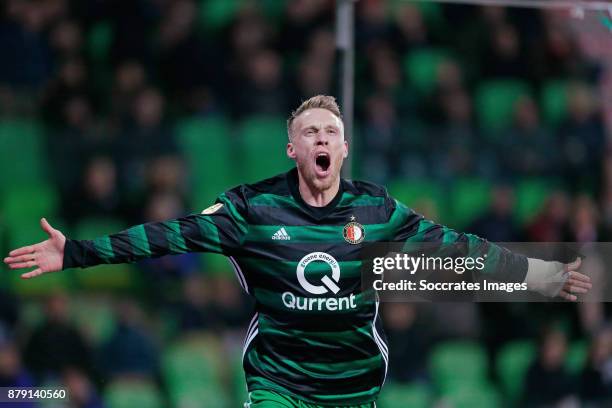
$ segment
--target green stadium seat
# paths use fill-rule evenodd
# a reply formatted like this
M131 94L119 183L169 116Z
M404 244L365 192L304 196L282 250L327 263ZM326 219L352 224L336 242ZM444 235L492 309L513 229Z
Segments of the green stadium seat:
M6 194L8 190L27 184L45 184L45 174L46 162L43 153L43 126L34 120L0 120L0 193Z
M0 215L0 250L2 254L6 254L13 248L10 248L8 240L8 229L4 223ZM2 273L8 269L4 263L0 263L0 285L6 283L6 273Z
M429 94L433 91L437 81L437 74L439 66L446 61L451 60L450 54L446 49L431 48L412 51L405 57L404 64L404 70L409 81L415 89L424 94Z
M207 276L228 275L234 275L234 271L227 257L223 255L210 253L202 253L202 259L205 271Z
M22 186L16 187L6 192L3 199L0 203L0 215L3 219L3 223L13 230L26 224L33 223L39 225L40 218L45 217L49 220L53 220L53 217L56 212L58 203L58 199L56 191L48 186L33 184L25 184Z
M117 264L113 265L105 264L82 270L76 270L76 279L77 285L82 289L96 291L131 290L138 286L137 275L134 266L129 264ZM118 232L126 228L125 223L119 219L102 217L100 218L87 218L80 221L75 227L74 234L74 239L93 239L105 235Z
M161 394L157 388L153 383L145 381L125 380L115 382L108 387L104 395L104 399L108 408L161 408L165 406Z
M427 408L431 407L433 398L432 394L429 388L422 384L407 384L391 383L385 385L377 402L377 407L384 408L403 408L407 407L414 408Z
M530 95L530 89L527 83L519 80L503 79L498 80L492 80L481 83L476 92L475 99L475 107L480 124L483 129L493 134L507 128L511 125L513 120L516 102L523 96Z
M162 359L162 372L168 388L168 393L174 406L184 406L222 408L235 406L230 404L230 397L222 386L225 370L232 370L221 361L221 351L218 339L210 337L196 337L182 340L176 343L167 350ZM243 398L239 403L245 402Z
M278 23L283 16L285 12L288 2L283 0L260 0L263 11L268 18L268 20L273 22Z
M93 25L89 31L87 38L87 51L91 59L99 63L108 61L109 53L113 38L114 35L112 26L109 22L103 21Z
M64 271L60 273L51 273L45 274L34 279L23 279L19 276L24 272L11 271L9 284L13 292L20 296L29 297L36 297L43 296L58 292L69 292L74 288L75 284L74 274L70 272Z
M203 29L213 31L217 30L222 28L231 22L238 11L242 2L239 0L200 0L200 15L199 22Z
M543 206L546 200L550 195L556 186L556 180L538 179L528 179L520 182L516 188L516 194L515 217L522 224L526 224L536 216Z
M30 332L40 325L44 322L45 315L43 309L43 304L37 299L29 299L23 302L20 307L20 316L19 321L24 330Z
M570 374L574 375L578 375L582 371L584 367L587 362L589 351L589 345L587 341L575 341L569 346L568 351L566 357L566 363L565 365Z
M259 116L254 116L244 120L241 124L239 133L242 150L241 179L247 182L253 182L273 176L279 173L288 171L294 164L286 155L287 132L285 119L281 117Z
M542 108L543 119L548 125L556 126L560 124L567 114L568 92L571 84L567 81L559 80L552 80L545 83L542 88L540 98L540 104Z
M474 342L464 341L449 341L437 345L432 352L430 357L429 366L433 381L436 387L442 392L454 389L463 385L473 385L484 383L487 373L487 357L485 352L480 344Z
M242 407L244 402L246 401L246 398L233 404L230 403L230 398L223 389L216 386L212 386L208 384L201 384L201 385L182 390L179 394L171 394L170 398L174 407L205 408L219 408Z
M80 221L79 221L74 230L74 239L93 239L100 236L118 232L126 228L127 226L125 222L117 218L99 217L93 217L89 218L84 218Z
M460 179L453 183L451 190L451 197L452 209L451 209L453 225L448 225L453 228L462 228L466 226L478 216L487 210L490 204L491 186L487 181L480 179Z
M491 386L485 383L483 383L476 386L467 386L455 389L453 391L443 395L443 400L449 403L454 408L471 408L478 407L495 408L504 406L498 392Z
M536 356L536 347L533 341L513 341L503 346L496 357L496 372L500 382L501 386L506 397L515 402L522 396L523 388L526 372Z
M238 172L236 170L236 156L237 152L229 124L224 118L220 117L186 119L178 123L177 131L180 147L187 160L191 173L192 179L194 210L200 211L212 204L219 194L235 185L240 184Z
M394 180L389 183L388 188L391 195L406 206L420 213L425 213L424 216L429 216L428 211L428 205L432 203L435 207L434 210L441 214L445 212L444 204L446 200L445 194L441 185L437 182L433 180ZM437 222L442 222L444 219L436 219Z
M71 313L72 319L75 323L92 343L98 346L105 343L115 331L116 321L112 306L112 302L108 299L97 299L89 297L84 297L80 298L76 298L71 301Z
M222 369L221 352L218 339L206 337L197 337L180 340L168 348L166 350L162 358L162 373L169 390L172 400L178 400L185 390L192 390L199 387L208 386L219 388L220 381L219 374Z

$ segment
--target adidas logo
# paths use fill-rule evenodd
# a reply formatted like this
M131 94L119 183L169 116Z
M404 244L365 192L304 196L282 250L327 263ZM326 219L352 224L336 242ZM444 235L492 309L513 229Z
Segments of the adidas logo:
M273 240L289 240L291 239L289 235L286 231L284 227L283 227L277 231L272 237Z

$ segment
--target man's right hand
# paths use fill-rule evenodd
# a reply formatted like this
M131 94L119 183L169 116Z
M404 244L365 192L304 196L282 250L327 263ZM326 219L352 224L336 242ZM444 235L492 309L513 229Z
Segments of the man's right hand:
M60 231L55 229L49 224L45 218L42 218L40 222L42 228L50 238L37 244L22 247L11 251L4 261L11 269L20 269L36 267L37 268L20 276L25 279L36 277L45 273L59 271L63 268L63 262L64 250L66 238Z

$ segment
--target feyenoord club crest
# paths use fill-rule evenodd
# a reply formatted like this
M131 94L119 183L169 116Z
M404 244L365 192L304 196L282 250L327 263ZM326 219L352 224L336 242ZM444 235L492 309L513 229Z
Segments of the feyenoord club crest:
M344 226L343 233L344 238L348 243L353 244L358 244L363 241L365 236L365 232L363 226L357 222L354 221L355 217L351 217L352 221L348 223Z

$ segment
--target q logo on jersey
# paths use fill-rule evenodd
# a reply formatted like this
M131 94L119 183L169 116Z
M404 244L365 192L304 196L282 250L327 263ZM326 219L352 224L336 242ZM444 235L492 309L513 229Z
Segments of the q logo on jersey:
M340 279L340 265L333 256L323 252L312 252L302 258L298 263L296 271L298 280L301 286L308 292L315 295L322 295L332 292L335 296L341 291L337 284ZM331 312L349 310L353 310L358 307L357 298L354 292L347 296L339 297L334 296L328 297L305 297L297 295L289 291L285 291L281 296L282 303L288 309L292 311L299 311L316 312L320 311ZM321 261L326 264L331 268L331 275L325 274L320 279L320 285L315 285L309 282L306 278L306 269L309 264L316 261Z
M303 257L298 263L297 270L297 277L300 284L306 291L312 294L319 295L324 294L330 291L336 295L340 290L337 284L340 278L340 268L338 262L329 254L322 252L313 252ZM313 285L306 279L305 274L306 267L313 261L323 261L331 267L331 279L328 275L324 275L321 279L322 285Z

